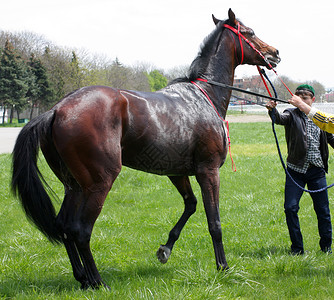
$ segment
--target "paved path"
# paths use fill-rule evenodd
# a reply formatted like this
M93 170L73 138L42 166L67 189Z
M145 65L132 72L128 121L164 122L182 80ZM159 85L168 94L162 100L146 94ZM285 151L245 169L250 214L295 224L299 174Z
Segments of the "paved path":
M13 149L17 136L22 128L20 127L3 127L5 128L0 128L0 154L7 153L11 153Z

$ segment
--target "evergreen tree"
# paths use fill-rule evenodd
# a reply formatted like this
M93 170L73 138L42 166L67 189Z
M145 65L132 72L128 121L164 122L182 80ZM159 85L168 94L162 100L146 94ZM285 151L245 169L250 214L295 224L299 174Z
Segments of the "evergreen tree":
M130 88L130 84L129 80L131 72L129 68L125 67L119 60L117 57L116 60L112 62L112 64L107 67L105 71L106 75L107 84L115 88L119 88L128 89Z
M75 52L76 51L72 51L72 57L70 67L70 81L72 82L72 86L71 90L75 90L80 88L84 86L84 70L85 69L81 68L79 59Z
M33 79L29 86L29 89L27 95L29 98L31 106L30 119L32 119L33 115L33 111L35 107L37 108L42 105L43 106L48 106L53 101L54 97L54 91L51 86L47 73L46 69L43 65L40 59L36 58L34 54L31 55L29 62L30 71L32 74L31 78Z
M51 85L55 95L55 99L61 99L67 92L65 87L66 79L65 81L66 76L65 75L67 71L67 65L66 58L62 54L60 50L53 50L49 47L46 47L43 54L41 58L43 65L47 71L48 77L50 80Z
M19 110L23 108L26 104L26 96L28 89L29 76L26 65L19 55L17 53L14 48L12 44L7 40L1 57L0 64L0 101L1 99L4 107L3 122L4 122L5 113L6 109L11 108L10 124L12 123L13 113L14 108Z

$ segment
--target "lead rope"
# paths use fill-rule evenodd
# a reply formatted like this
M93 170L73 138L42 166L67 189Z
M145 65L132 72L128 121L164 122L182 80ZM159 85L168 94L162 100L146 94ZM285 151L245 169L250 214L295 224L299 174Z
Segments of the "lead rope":
M298 184L292 177L290 173L288 171L283 159L283 157L280 149L278 140L275 128L275 119L276 119L273 111L269 111L270 116L272 121L272 128L277 148L281 163L285 172L296 186L302 190L302 191L310 193L314 193L321 192L330 188L334 186L334 183L330 185L317 190L310 190L306 189ZM257 66L260 76L266 88L269 95L272 96L270 91L264 79L264 76L266 79L270 84L275 94L276 99L277 97L277 93L272 83L268 77L264 69L260 69L260 68L261 67ZM281 81L288 90L291 94L291 92L287 87L282 80ZM276 75L278 74L275 71Z
M229 153L232 165L232 169L235 173L236 171L236 165L234 162L231 151L231 143L229 131L229 122L223 118L222 117L214 105L209 96L205 91L204 89L199 86L196 82L192 81L190 82L193 84L202 92L209 102L214 109L218 116L222 121L226 123L227 135L229 151ZM203 80L199 78L197 80L205 82L208 82L205 80Z

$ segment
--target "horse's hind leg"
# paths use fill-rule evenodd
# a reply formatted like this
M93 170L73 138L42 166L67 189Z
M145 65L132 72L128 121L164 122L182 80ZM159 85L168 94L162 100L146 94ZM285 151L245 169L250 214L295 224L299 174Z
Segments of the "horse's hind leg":
M73 225L73 217L78 206L79 206L82 195L82 191L80 187L72 176L56 150L52 142L42 145L43 152L46 159L59 180L63 182L65 191L65 196L60 210L56 219L56 223L57 229L62 237L63 242L69 257L75 279L80 282L82 288L87 288L89 284L87 276L81 261L71 232L71 228Z
M108 172L104 170L105 166L95 163L94 168L90 167L87 172L82 172L81 177L77 176L81 184L71 182L71 188L66 190L66 194L64 202L57 219L57 225L60 231L63 235L63 239L73 270L74 277L81 283L82 288L89 288L87 287L97 288L102 285L109 288L103 281L96 266L90 247L90 240L94 224L102 209L106 197L110 189L120 170L120 166L112 171L108 168Z
M96 288L102 285L109 288L103 281L98 271L90 247L90 240L94 224L101 210L110 187L109 185L102 184L102 186L89 187L91 188L83 192L82 202L75 216L74 223L74 227L72 231L76 248L79 254L87 276L89 286Z
M67 168L55 147L51 138L49 138L48 143L44 142L41 146L44 155L49 165L60 181L64 184L65 194L64 200L56 219L56 226L61 237L69 257L75 279L81 283L81 287L84 288L88 287L88 280L84 268L82 264L71 233L71 226L73 226L73 216L80 202L82 190Z
M72 229L70 228L73 226L72 219L75 213L76 207L78 207L82 191L76 191L72 189L65 188L65 198L59 213L56 220L57 227L59 232L61 233L63 242L69 257L75 279L81 283L81 288L86 289L89 285L87 276L79 256L73 237L71 233Z
M197 199L193 193L188 176L180 177L172 177L171 175L170 179L179 192L183 196L185 206L183 214L179 220L170 232L168 240L165 245L161 245L157 253L158 260L162 263L166 263L171 253L173 247L175 243L179 237L182 230L184 226L192 214L194 214L196 210Z

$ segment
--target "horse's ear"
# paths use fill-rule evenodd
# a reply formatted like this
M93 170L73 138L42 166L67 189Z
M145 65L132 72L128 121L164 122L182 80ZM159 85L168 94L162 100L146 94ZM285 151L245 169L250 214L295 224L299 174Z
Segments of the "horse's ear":
M229 20L229 22L231 25L235 25L237 23L236 20L234 12L231 10L231 7L228 12Z
M217 19L212 13L212 18L215 25L216 25L222 20Z

